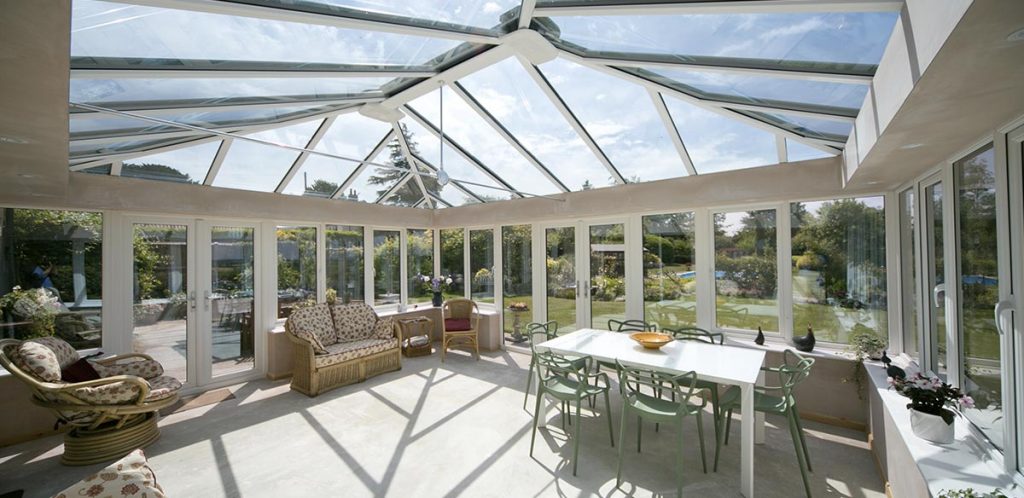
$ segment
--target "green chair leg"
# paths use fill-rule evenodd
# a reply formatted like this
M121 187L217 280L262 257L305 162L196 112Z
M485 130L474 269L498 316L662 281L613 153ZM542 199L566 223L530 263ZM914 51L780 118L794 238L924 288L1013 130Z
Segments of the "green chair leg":
M717 472L718 468L719 461L724 438L727 433L725 430L716 433L716 448L714 464L713 469L714 472ZM716 426L725 423L725 420L716 420Z
M610 443L613 448L615 445L613 431L613 426L610 407L610 400L609 393L607 390L604 392L604 396L606 407L606 417L608 422Z
M703 471L706 475L707 473L706 456L703 423L703 419L702 412L698 411L696 414L698 432L699 444L701 456Z
M682 492L683 486L683 476L684 464L682 447L683 449L685 446L684 431L684 420L680 419L678 430L678 448L676 452L677 466L677 496L681 498L683 496Z
M725 422L726 424L725 428L724 443L727 447L729 440L729 436L731 425L732 415L733 413L731 409L726 413L726 418Z
M797 427L808 471L813 472L810 460L809 454L806 443L804 431L801 424L799 414L795 405L791 408L793 415Z
M624 408L621 418L620 427L620 431L618 453L617 473L616 482L616 489L618 489L621 484L622 467L623 459L624 443L628 414Z
M573 466L573 475L577 476L578 459L580 439L580 416L582 399L576 399L576 421L574 433Z
M539 420L543 395L540 389L540 386L538 386L538 391L536 397L535 410L533 420L533 426L531 438L530 454L531 458L534 449L535 439L538 426L538 420Z
M642 419L639 415L637 418L637 452L640 453L641 451L642 423Z
M787 413L788 424L789 424L791 435L796 453L806 494L808 498L812 497L807 473L806 464L802 447L799 439L797 423L791 413Z
M715 433L716 441L721 428L717 422L721 416L721 412L719 406L719 397L718 388L709 390L711 394L712 408L713 415L715 422Z
M524 398L523 409L525 410L527 405L529 393L532 382L532 378L534 374L535 360L531 358L529 369L526 389L524 393Z

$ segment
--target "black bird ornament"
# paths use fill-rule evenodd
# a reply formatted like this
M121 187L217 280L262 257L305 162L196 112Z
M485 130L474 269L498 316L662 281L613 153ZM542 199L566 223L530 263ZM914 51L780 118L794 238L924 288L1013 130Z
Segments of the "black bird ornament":
M793 337L792 341L796 348L797 349L802 352L811 352L815 346L816 340L812 329L810 325L807 326L807 335L799 337Z
M886 368L886 372L888 377L895 379L906 379L906 374L905 370L897 366L891 364L892 360L887 355L885 350L883 353L881 360Z
M764 334L760 325L758 327L758 332L756 337L754 341L756 345L763 345L765 342L765 338Z

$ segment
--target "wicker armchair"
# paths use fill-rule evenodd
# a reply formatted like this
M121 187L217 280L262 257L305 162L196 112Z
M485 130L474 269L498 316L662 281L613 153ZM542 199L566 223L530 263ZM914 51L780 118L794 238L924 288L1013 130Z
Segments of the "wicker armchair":
M58 424L66 423L73 428L65 434L63 463L69 465L88 465L122 457L135 449L147 446L159 437L158 411L177 402L181 385L177 379L163 375L163 366L145 354L130 354L89 361L101 378L82 382L66 382L61 380L62 370L79 361L78 353L66 342L54 336L28 340L0 339L0 364L32 389L34 404L50 410L57 416Z
M479 360L479 328L480 314L478 305L472 300L464 298L455 298L447 301L443 304L442 313L444 319L443 340L441 355L444 363L448 347L460 347L471 348L477 360Z

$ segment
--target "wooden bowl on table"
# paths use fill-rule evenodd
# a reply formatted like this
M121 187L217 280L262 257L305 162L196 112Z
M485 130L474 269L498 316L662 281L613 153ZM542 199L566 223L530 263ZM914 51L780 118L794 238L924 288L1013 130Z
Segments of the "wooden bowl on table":
M630 338L637 342L647 349L659 349L663 346L673 341L673 338L667 334L655 332L638 332L630 334Z

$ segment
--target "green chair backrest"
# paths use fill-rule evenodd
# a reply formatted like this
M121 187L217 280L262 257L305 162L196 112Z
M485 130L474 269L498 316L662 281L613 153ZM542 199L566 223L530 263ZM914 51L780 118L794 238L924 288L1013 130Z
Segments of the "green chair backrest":
M783 354L783 365L777 369L780 384L779 388L785 396L791 397L796 386L805 379L809 377L811 368L815 362L814 358L805 357L791 349L786 349Z
M620 392L624 398L630 399L642 394L651 396L642 392L645 387L654 392L675 393L675 398L680 404L679 412L683 410L690 399L698 390L696 386L697 374L693 371L678 375L673 375L636 367L626 366L616 361L616 368L619 376Z
M578 382L580 377L578 359L570 359L558 354L547 351L541 352L534 352L534 357L537 363L538 369L538 373L543 383L554 378L566 378L575 377ZM586 382L579 382L579 391L586 387Z
M677 340L686 341L695 341L721 345L724 344L724 334L720 332L711 332L698 327L682 327L674 329L663 329L664 332L669 333Z
M529 323L526 327L526 334L532 351L534 345L557 337L557 332L558 326L556 320L543 323L535 322Z
M639 331L643 332L650 331L657 331L657 325L653 323L648 323L643 320L632 319L627 320L608 319L608 330L620 332L633 331Z

